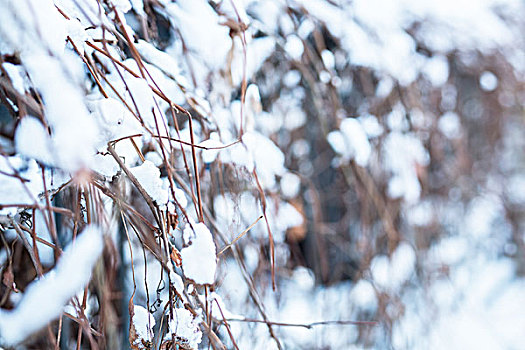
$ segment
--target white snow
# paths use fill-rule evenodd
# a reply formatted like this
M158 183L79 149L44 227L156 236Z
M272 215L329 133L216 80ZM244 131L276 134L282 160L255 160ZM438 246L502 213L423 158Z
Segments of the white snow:
M134 328L137 336L134 340L133 344L138 347L143 346L143 341L148 342L153 340L153 328L155 325L155 320L152 314L150 314L148 310L143 307L138 305L134 305L134 314L132 319Z
M141 165L136 167L131 168L130 170L147 193L158 205L165 205L168 201L169 196L168 191L164 186L162 181L160 177L160 171L151 161L147 160Z
M208 301L211 306L211 315L215 318L219 320L228 319L226 320L233 319L244 319L244 316L235 314L229 311L225 304L225 303L221 296L215 292L212 292L208 297ZM199 295L200 299L204 302L205 300L204 295Z
M408 210L406 214L407 216L407 220L411 225L416 226L425 226L430 225L434 216L432 204L430 201L421 201L413 206Z
M70 244L64 251L55 268L28 286L22 299L15 309L10 311L0 310L0 336L3 344L15 345L59 316L68 301L89 282L92 269L102 251L104 246L101 229L94 226L88 226L78 237L76 241Z
M175 310L174 319L169 321L169 330L164 339L169 341L173 335L180 344L189 349L197 349L199 344L201 343L202 333L198 327L198 323L193 316L188 310L181 308L176 308Z
M280 183L281 193L287 198L291 198L296 197L299 193L301 182L300 177L292 173L288 172L281 177Z
M228 27L219 25L220 19L211 6L205 2L189 0L178 1L175 3L163 0L166 12L170 15L170 19L174 25L185 39L191 54L202 59L207 67L217 68L225 63L227 52L231 48L232 42L228 34Z
M375 310L378 303L375 290L372 284L368 280L361 279L357 283L351 290L350 295L351 299L355 302L356 305L365 310Z
M433 86L437 87L441 86L447 82L449 74L449 68L447 58L441 55L437 55L427 60L424 66L422 67L422 71L432 84Z
M248 43L246 58L246 79L249 81L262 65L267 58L274 52L275 46L275 39L272 37L263 37L254 39ZM234 86L239 86L242 81L243 75L243 57L242 46L238 37L236 37L234 42L236 50L231 65L231 69L232 81Z
M398 290L404 283L408 281L414 272L416 259L415 253L412 247L406 243L401 243L395 250L390 258L384 255L377 255L373 260L370 268L371 274L376 285L384 289Z
M505 192L510 202L516 205L521 205L525 204L525 174L518 173L510 177L505 185Z
M6 71L14 87L21 95L25 95L26 85L26 81L24 72L22 67L6 62L5 61L2 65Z
M393 317L391 347L441 349L466 348L520 348L525 321L523 279L516 274L514 263L502 255L519 255L519 248L512 242L507 210L521 210L525 202L525 179L514 155L500 157L510 171L478 185L463 203L464 178L459 178L446 199L456 204L441 204L434 198L421 198L420 178L434 184L424 168L431 162L426 147L436 140L430 134L437 125L438 140L456 145L468 130L457 110L465 92L456 88L451 66L457 54L466 65L475 63L476 55L502 57L515 69L513 78L523 79L522 33L514 23L521 18L523 3L518 0L459 0L425 1L356 0L350 1L302 0L233 0L246 25L246 63L242 40L226 25L237 20L232 1L159 0L155 10L172 24L170 44L165 50L137 38L136 46L153 78L134 78L122 70L123 82L108 58L95 54L109 72L106 76L134 111L136 104L146 126L157 133L153 109L162 135L167 135L165 110L169 106L152 92L153 79L173 102L186 106L189 100L203 121L195 124L196 143L204 147L219 148L239 138L241 102L233 92L245 78L247 83L243 142L223 149L198 150L204 164L217 160L235 165L234 175L241 177L255 170L267 195L267 215L276 243L277 267L286 266L289 252L284 243L286 229L303 224L303 215L288 201L300 194L301 178L286 169L290 157L304 177L314 173L316 164L303 159L316 149L301 134L308 129L304 103L309 103L306 86L301 86L302 74L293 66L303 59L305 46L321 21L336 42L320 48L319 81L347 94L358 88L359 75L336 76L349 65L360 68L379 83L353 112L357 118L343 118L338 129L330 132L327 139L341 162L353 160L360 166L369 168L375 180L386 181L388 197L402 199L400 215L404 239L392 254L372 257L370 269L360 280L316 287L313 272L307 268L279 269L280 294L261 293L272 320L304 323L323 320L366 318L383 306L379 295L389 298L384 315ZM58 168L44 171L49 190L57 187L77 171L87 167L109 177L119 169L112 156L102 156L109 140L146 132L107 84L101 82L111 98L102 98L82 62L65 42L68 35L82 53L94 53L85 43L86 39L101 48L101 22L105 23L107 39L116 41L108 14L100 14L97 0L0 0L0 53L19 57L21 64L2 63L15 89L21 96L32 90L43 100L45 124L20 110L20 120L15 133L16 156L0 156L0 203L40 204L43 190L40 163ZM32 282L21 299L15 294L11 300L16 306L12 311L0 309L0 337L13 346L60 315L65 304L89 281L90 272L104 245L99 228L89 227L69 246L55 268L42 279ZM198 284L213 284L217 280L229 308L252 318L245 306L249 291L236 264L227 259L218 274L216 250L212 234L202 222L184 229L183 274ZM347 348L366 337L384 339L382 325L365 332L359 327L326 326L311 329L281 328L278 335L297 348ZM219 224L232 239L262 214L255 187L243 188L209 199ZM157 140L149 135L134 138L140 148L147 150L145 162L131 169L148 194L171 213L177 213L167 178L161 178L162 159ZM196 349L201 341L200 318L180 307L167 327L179 340ZM428 113L424 106L415 106L409 93L404 104L394 104L391 113L375 115L378 106L396 99L406 86L417 87L421 78L442 111ZM501 91L500 104L508 106L523 99L519 92L508 91L504 75L480 64L479 87L483 92ZM245 324L230 324L242 348L268 348L274 346L264 325L251 325L248 337ZM130 9L146 17L143 0L113 0L131 37L139 38L140 21ZM268 237L262 222L243 239L246 264L251 273L261 264L259 241ZM136 305L134 323L141 340L152 340L153 315ZM268 57L285 59L289 72L261 79L258 73ZM115 149L129 167L141 163L129 139L118 142ZM136 73L139 69L127 51L108 42L108 51ZM163 274L150 259L147 276L137 267L137 280L157 283ZM36 244L43 264L53 263L52 249ZM49 239L41 213L34 220L40 237ZM175 187L175 197L182 207L189 205L185 192ZM219 295L211 293L212 314L219 319L215 303L226 304ZM178 292L184 289L181 277L171 270L170 276ZM410 240L429 245L427 251L414 250ZM444 233L436 238L425 235L440 225ZM505 143L524 139L518 132L505 139ZM16 215L18 208L2 208L1 214ZM189 128L182 129L180 138L189 142ZM291 19L289 12L303 13L302 6L309 14ZM68 21L55 9L55 4L72 18ZM415 277L416 266L422 269L423 282ZM180 157L174 157L177 171L183 167ZM138 286L137 293L145 297L144 286ZM273 91L282 81L283 91ZM223 308L229 318L237 315ZM282 153L288 144L290 155ZM250 174L244 180L255 182ZM198 290L190 283L188 291ZM23 183L14 174L28 180Z
M140 54L143 59L152 64L156 66L170 77L175 78L179 77L180 73L178 62L170 55L163 51L159 50L151 44L143 40L139 40L135 45Z
M419 182L416 167L418 165L426 166L429 161L429 155L419 139L410 134L402 134L398 132L391 132L387 137L384 144L384 158L387 168L391 170L393 175L388 184L388 193L390 197L395 198L403 197L407 203L414 203L419 198L421 190L421 186Z
M235 163L240 166L244 166L251 173L255 167L257 169L257 173L262 186L269 189L274 188L276 184L275 176L282 176L285 172L284 163L285 159L284 155L280 149L269 139L263 135L257 132L247 132L242 136L243 144L237 144L228 148L221 155L222 161Z
M286 87L291 88L297 86L301 80L301 74L296 70L290 70L284 75L283 79L283 83Z
M333 70L335 67L335 59L334 55L331 51L327 50L323 50L321 53L321 57L326 68L330 70Z
M94 152L93 140L97 132L96 127L89 117L84 101L84 94L79 87L78 76L80 62L79 58L64 50L66 37L66 20L58 13L52 1L48 0L36 1L19 1L3 0L0 5L3 9L0 14L0 32L3 38L2 43L7 44L7 48L0 47L3 52L20 52L20 57L34 85L41 93L44 104L46 118L53 130L52 136L57 164L67 170L73 171L87 165Z
M19 156L11 157L0 157L0 171L4 172L0 174L0 180L2 184L0 187L0 204L10 204L14 203L21 204L34 204L38 199L38 195L43 192L42 174L40 168L34 160L25 161ZM17 208L3 208L0 213L13 215L17 213ZM25 179L30 180L23 183L18 179L12 176L6 174L14 174L14 170L17 170L19 175Z
M208 149L202 150L202 158L205 163L212 163L216 158L221 149L220 148L225 146L219 139L219 135L216 133L211 133L210 138L198 144L201 147L212 148Z
M112 3L118 11L120 11L123 13L125 13L131 10L131 4L129 0L111 0Z
M382 78L379 82L377 86L375 95L380 98L384 98L388 96L391 92L394 86L394 80L390 77L386 77Z
M461 135L461 125L459 117L456 113L452 112L447 112L441 116L438 121L438 128L447 138L452 139L458 139Z
M496 89L498 85L498 80L495 74L489 71L486 71L481 74L479 81L482 90L489 92L492 91Z
M341 122L340 131L333 131L327 136L328 141L334 150L343 157L344 160L348 160L355 159L357 164L363 167L367 166L371 153L371 146L368 140L367 135L360 122L354 118L346 118Z
M285 116L283 116L284 118L284 126L289 130L293 130L302 127L306 122L307 117L303 110L297 107L293 108L293 107L287 111Z
M1 0L0 6L3 10L0 13L0 32L2 35L2 43L8 47L0 46L0 50L4 52L20 51L23 56L45 48L56 54L62 53L65 45L65 19L56 11L52 0L33 1Z
M15 140L17 151L22 155L36 160L44 164L53 165L53 160L52 143L50 135L49 135L41 122L35 118L30 116L28 116L22 119L16 130L15 136Z
M199 284L213 284L215 280L215 274L217 265L216 248L211 233L205 224L201 223L193 224L193 230L188 224L184 230L184 239L187 247L182 248L181 253L183 271L185 276L190 279Z
M286 43L284 48L287 54L294 60L300 60L304 50L303 44L301 40L298 36L294 35L291 35L287 37Z
M152 130L156 130L155 116L153 114L152 110L154 110L158 119L159 114L156 108L152 90L150 88L147 81L141 78L135 78L130 76L126 80L127 88L128 88L126 101L132 108L136 112L137 112L147 126ZM161 133L163 130L161 121L159 118L158 123Z
M104 149L107 147L107 142L131 135L139 134L143 131L138 121L122 103L122 102L110 97L106 99L98 99L92 102L92 107L96 112L94 114L97 120L100 131L99 136L100 147Z

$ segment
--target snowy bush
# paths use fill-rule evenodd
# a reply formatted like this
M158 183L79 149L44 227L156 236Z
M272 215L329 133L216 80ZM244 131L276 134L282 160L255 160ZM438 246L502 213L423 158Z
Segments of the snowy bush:
M2 278L0 289L0 347L21 348L197 349L394 348L517 348L525 322L523 302L525 195L523 170L525 83L524 3L511 0L461 1L193 0L0 0L0 259Z

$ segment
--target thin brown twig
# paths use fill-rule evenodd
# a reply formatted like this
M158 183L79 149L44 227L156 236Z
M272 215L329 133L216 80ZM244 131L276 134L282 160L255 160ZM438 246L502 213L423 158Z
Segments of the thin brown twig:
M190 142L185 141L167 136L157 135L153 134L152 137L157 138L168 139L172 141L180 143L184 145L191 146L199 149L208 150L219 150L231 147L232 146L241 142L241 140L237 140L226 145L220 146L210 147L193 144ZM115 143L131 138L140 136L144 136L144 134L135 134L122 137L110 141L110 142Z
M267 207L266 198L264 191L261 185L255 168L254 168L252 173L253 173L260 196L261 206L265 220L269 239L270 249L270 263L272 283L272 288L275 292L276 289L275 274L275 246L272 232L266 212Z
M107 148L109 152L113 157L130 180L135 186L139 192L145 200L151 211L157 223L159 228L161 227L161 223L159 218L157 214L157 208L152 199L137 179L120 158L114 149L112 142L108 142Z
M347 325L370 326L375 326L380 323L376 321L322 321L309 323L305 324L295 323L290 323L269 321L254 319L245 318L241 319L237 318L231 318L226 321L233 322L263 323L277 326L294 327L300 327L304 328L311 329L316 326L331 325Z
M263 216L259 216L253 223L236 237L233 241L223 248L221 250L217 255L218 256L222 255L226 250L230 248L241 238L255 226L259 221L259 220L263 218Z

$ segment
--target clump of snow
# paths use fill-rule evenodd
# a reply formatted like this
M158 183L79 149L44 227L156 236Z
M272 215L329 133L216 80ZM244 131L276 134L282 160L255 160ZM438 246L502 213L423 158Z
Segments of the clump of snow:
M53 165L53 153L51 147L51 138L42 124L42 123L35 118L28 116L21 120L16 130L15 137L15 142L17 150L20 154L30 158L32 158L44 164Z
M283 79L283 83L286 87L291 88L292 88L298 85L301 80L301 74L296 70L290 70L284 75Z
M284 48L287 54L294 60L300 60L302 56L304 49L303 43L299 37L295 35L291 35L287 37L286 43Z
M256 166L258 176L262 186L266 189L273 189L276 185L276 181L275 176L280 176L284 174L286 170L284 166L285 157L282 151L268 138L257 132L251 131L245 133L242 139L244 144L237 144L230 147L221 155L221 159L225 162L231 162L244 167L251 173Z
M198 323L193 316L188 310L181 308L176 308L174 311L174 318L168 323L169 330L164 339L166 341L172 339L184 349L197 349L202 337L202 333L198 327Z
M387 76L380 80L376 88L376 92L375 95L380 98L384 98L388 96L391 92L393 89L394 85L394 81L391 77Z
M0 13L0 32L2 35L2 43L8 47L0 46L0 50L4 52L10 52L19 51L24 55L28 53L40 50L43 47L48 49L54 53L61 54L65 45L65 21L56 10L52 0L32 1L3 0L2 3L2 10Z
M180 74L179 66L176 60L170 55L156 48L151 44L143 40L139 40L135 45L141 56L144 59L148 62L156 66L170 77L173 78L178 78Z
M416 204L409 209L406 214L407 216L407 221L412 225L417 227L418 226L422 227L430 224L434 216L432 204L430 201L423 201Z
M341 122L340 131L333 131L329 133L327 138L329 143L336 152L341 155L344 160L350 160L355 159L357 164L363 167L367 166L371 153L371 146L368 140L367 135L360 122L354 118L346 118Z
M379 123L377 117L373 115L367 114L359 117L358 119L360 122L368 137L369 138L374 138L379 136L383 134L384 130L383 126Z
M204 2L188 0L178 1L175 3L164 0L160 2L165 6L165 10L173 24L180 32L183 38L186 38L185 42L191 54L203 60L206 66L215 68L219 67L225 63L226 56L232 44L228 27L220 25L220 19L218 15L208 3ZM207 33L204 35L198 35L195 33Z
M386 122L388 127L393 131L400 131L398 132L407 131L409 128L408 120L406 116L407 112L404 107L401 103L397 103L392 109L390 113L386 117Z
M131 106L136 106L139 115L147 126L153 130L156 130L155 116L151 110L155 110L157 119L159 116L155 104L153 93L146 80L140 78L128 77L126 80L128 90L127 93L127 103ZM162 123L159 119L159 129Z
M389 285L389 274L390 270L388 257L385 255L376 255L372 261L370 268L371 274L373 279L376 284L384 288Z
M281 192L285 197L286 198L292 198L298 195L300 188L301 182L300 177L292 173L288 172L287 173L283 175L280 181L280 184Z
M302 109L298 108L293 108L289 109L284 117L284 126L289 130L293 130L298 128L304 125L307 119L306 115Z
M438 128L447 138L452 139L458 139L461 135L461 124L459 118L457 114L453 112L447 112L440 117L438 121Z
M289 228L299 226L303 223L303 217L294 206L287 202L283 202L285 203L280 203L277 213L273 212L271 213L272 218L268 220L270 220L271 226L274 230L275 237L276 239Z
M185 228L183 234L187 247L182 248L181 253L183 271L185 276L190 279L199 284L213 284L215 280L215 275L217 263L216 248L211 233L204 223L193 224L193 228L189 225Z
M246 109L252 116L253 117L257 115L262 112L262 106L259 88L256 84L250 84L247 88L245 98Z
M89 117L84 101L84 94L80 87L78 76L80 59L68 51L64 51L66 40L66 20L58 13L53 2L49 0L35 1L9 1L2 2L2 10L0 14L0 33L2 37L0 48L1 52L19 53L22 63L35 87L41 95L44 103L45 116L53 131L51 136L57 165L69 171L74 171L86 166L94 153L94 141L97 130L96 126Z
M319 74L319 79L321 82L326 84L330 82L331 78L331 76L329 72L325 70L322 70Z
M482 89L483 90L488 92L493 91L497 88L498 84L498 79L495 74L489 71L486 71L481 74L479 81L480 85Z
M93 226L88 226L78 237L75 242L71 243L64 251L55 268L27 287L23 298L17 307L11 311L0 310L0 336L3 344L15 345L23 340L28 336L35 332L60 315L66 303L89 282L92 269L103 249L104 244L100 228Z
M176 291L184 298L185 298L184 293L184 283L181 276L174 271L173 270L171 264L169 266L170 271L169 271L171 282L175 288Z
M132 318L132 322L133 328L135 332L133 341L133 345L139 348L143 348L144 344L152 341L154 336L153 329L155 325L155 320L152 314L148 310L143 307L138 305L134 305L134 314Z
M504 208L502 202L497 196L491 195L485 195L474 198L471 202L468 207L467 213L465 217L465 222L463 227L465 234L480 238L486 238L493 233L492 226L498 218L504 215Z
M427 60L425 64L422 69L423 73L429 80L433 86L437 87L441 86L447 82L449 74L449 68L447 58L441 55L437 55Z
M292 143L291 148L292 153L295 157L300 158L306 157L306 156L310 151L310 146L306 140L302 139L298 139Z
M372 261L370 269L374 282L381 288L394 290L400 288L404 283L408 281L414 272L416 257L414 249L408 243L401 243L395 250L390 258L384 255L377 255Z
M87 32L84 28L82 24L79 20L72 19L66 22L66 26L67 34L69 38L73 43L78 51L83 55L85 51L85 46L86 46L85 42L89 40L90 38Z
M268 57L274 52L275 44L275 38L271 37L263 37L254 39L248 42L246 58L246 77L249 81ZM236 49L233 61L231 66L232 72L231 71L233 86L237 86L242 82L243 74L243 56L242 46L238 37L235 37L235 45Z
M335 68L335 58L334 54L331 51L327 50L323 50L321 54L321 56L323 63L327 69L332 70Z
M168 204L168 208L170 212L175 213L175 209L174 204L175 200L180 206L184 208L187 206L188 202L187 198L184 191L182 189L178 188L174 188L175 199L173 199L172 193L173 192L169 191L169 195L170 201ZM169 188L169 181L167 178L163 178L164 184L164 188Z
M518 173L510 177L507 182L505 186L505 192L509 201L513 204L517 205L521 205L525 204L525 174Z
M92 106L96 111L95 115L100 129L99 138L101 147L107 147L107 142L116 139L127 136L141 133L142 129L138 121L121 102L113 98L108 98L106 99L99 99L93 102L92 101Z
M414 203L419 198L421 190L416 167L428 165L429 159L429 155L419 139L415 136L410 134L404 134L397 132L391 132L386 138L384 144L384 158L387 169L391 170L393 175L388 184L388 193L390 197L395 198L403 197L407 203Z
M133 10L139 14L141 16L146 16L146 14L144 10L144 5L143 0L130 0Z
M131 168L130 170L147 193L158 205L165 205L168 201L169 195L168 190L164 187L163 182L160 177L160 171L151 161L147 160L141 165L136 167Z
M377 307L378 301L377 302L376 292L372 284L368 280L360 279L357 283L352 289L350 293L350 296L354 303L362 309L374 311Z
M62 55L60 60L42 53L37 53L24 58L24 62L30 77L41 93L44 102L45 116L53 131L52 135L55 157L59 166L67 170L76 170L88 164L95 151L95 143L97 132L97 126L89 116L84 100L84 96L79 87L72 79L70 72L65 72L64 67L68 61L73 60L72 56Z
M25 95L26 85L26 81L24 73L22 67L6 62L5 61L2 65L9 77L14 87L21 95Z
M469 241L465 237L461 236L456 236L454 237L448 237L443 239L432 247L429 254L429 260L434 263L442 264L450 266L456 265L466 258L469 247Z
M225 146L219 139L219 135L216 133L211 133L210 138L200 143L199 146L201 147L212 148L210 149L206 149L202 150L202 157L204 162L208 164L214 162L218 154L221 149L220 148Z
M310 269L303 267L297 267L293 272L292 278L299 288L303 290L311 290L315 285L315 278L312 271Z
M129 0L112 0L112 3L118 11L120 11L124 13L128 12L132 8L131 4Z

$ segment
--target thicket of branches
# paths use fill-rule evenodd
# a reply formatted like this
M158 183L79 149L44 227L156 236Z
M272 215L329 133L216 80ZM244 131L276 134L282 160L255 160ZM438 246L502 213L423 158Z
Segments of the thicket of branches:
M465 9L449 4L440 12L431 5L398 4L319 1L242 1L92 0L20 1L0 0L0 256L0 346L17 348L166 349L215 348L328 348L414 346L416 334L403 333L409 318L428 325L440 311L438 300L424 295L475 256L477 264L502 258L524 267L524 96L523 4L491 1ZM460 253L467 241L476 246L471 253Z

